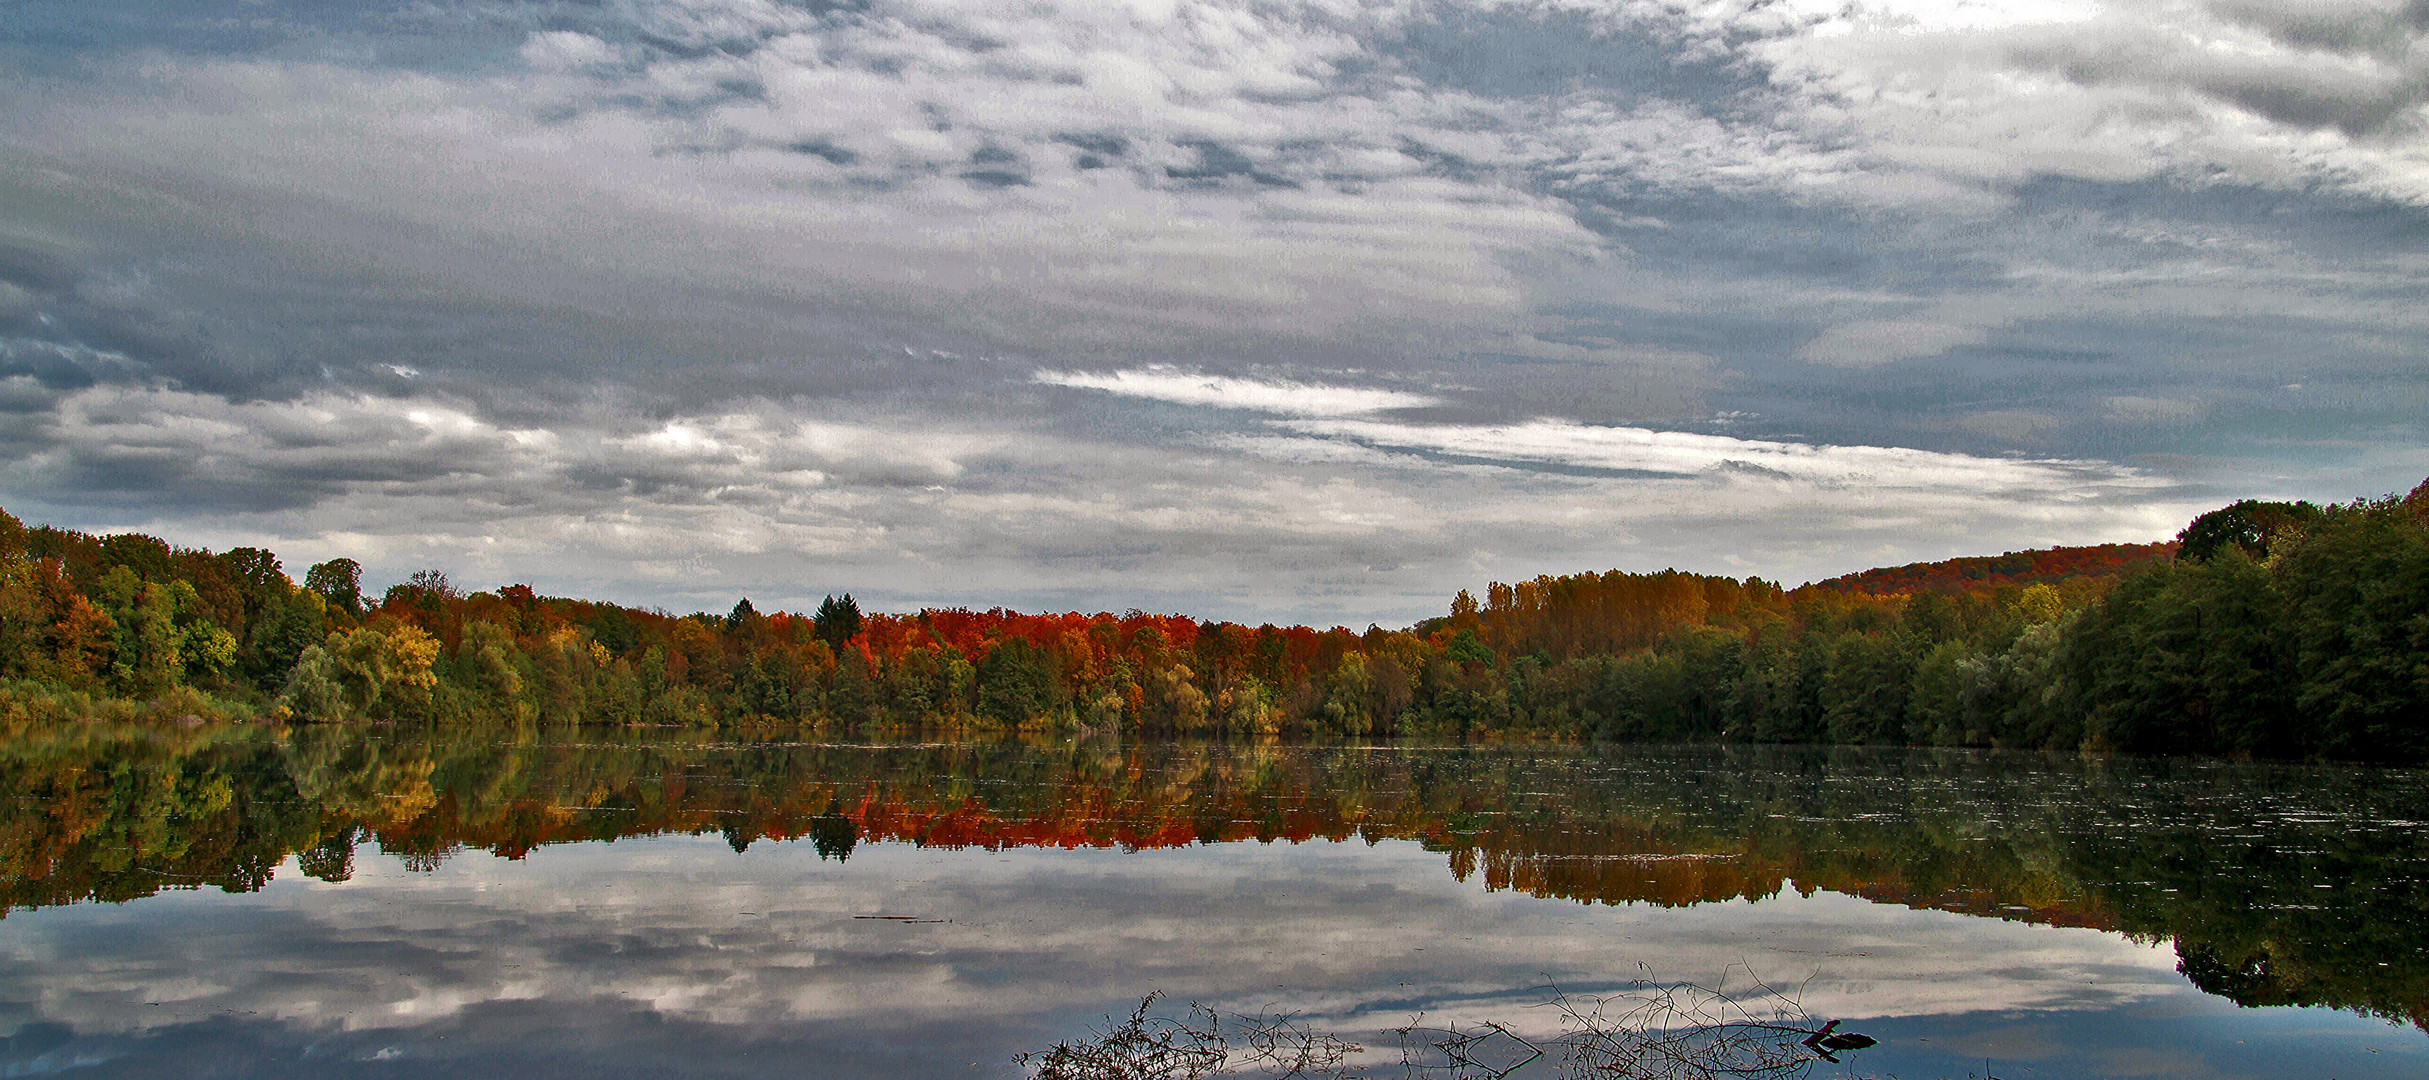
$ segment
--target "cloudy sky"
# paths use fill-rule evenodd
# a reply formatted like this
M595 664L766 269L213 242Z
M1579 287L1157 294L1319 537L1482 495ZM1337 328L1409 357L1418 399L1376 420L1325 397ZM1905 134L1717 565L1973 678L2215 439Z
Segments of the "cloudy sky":
M1539 2L577 0L18 0L0 11L0 506L30 519L280 550L290 567L347 554L380 586L427 565L480 588L509 581L672 609L793 606L848 588L871 604L1180 610L1233 619L1406 623L1481 581L1596 568L1680 568L1800 581L1887 562L2172 534L2192 512L2244 495L2338 499L2410 488L2429 472L2429 2L2410 0L1543 0Z

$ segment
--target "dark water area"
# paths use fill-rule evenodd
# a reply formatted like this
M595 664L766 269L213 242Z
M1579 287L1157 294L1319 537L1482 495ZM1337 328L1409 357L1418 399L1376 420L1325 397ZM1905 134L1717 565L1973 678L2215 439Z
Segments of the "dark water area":
M2429 1071L2429 774L2418 770L1914 751L1626 746L1374 746L1036 741L870 744L732 740L691 732L460 733L350 727L36 728L1 739L0 1075L153 1076L1010 1077L1015 1054L1078 1036L1152 991L1238 1013L1279 1010L1371 1048L1413 1018L1550 1031L1552 995L1585 1001L1681 980L1739 995L1767 988L1881 1041L1809 1075L2064 1077L2411 1077ZM1400 1075L1397 1053L1376 1057L1375 1075ZM1550 1060L1514 1076L1557 1076Z

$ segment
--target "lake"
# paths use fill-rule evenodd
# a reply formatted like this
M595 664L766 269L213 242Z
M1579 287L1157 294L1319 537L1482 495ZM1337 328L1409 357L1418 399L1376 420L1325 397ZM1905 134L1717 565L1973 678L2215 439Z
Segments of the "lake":
M1680 984L1841 1024L1880 1041L1810 1075L2065 1077L2429 1076L2429 775L2417 770L1919 751L1671 746L1379 746L1028 740L867 743L744 740L683 731L448 732L347 727L66 727L23 730L0 742L9 798L0 827L8 910L0 929L0 1074L85 1076L1013 1077L1015 1055L1086 1035L1152 992L1233 1015L1280 1013L1371 1049L1377 1076L1403 1074L1395 1027L1498 1024L1539 1041L1561 1033L1556 1001L1627 1001ZM1551 1057L1511 1075L1559 1076Z

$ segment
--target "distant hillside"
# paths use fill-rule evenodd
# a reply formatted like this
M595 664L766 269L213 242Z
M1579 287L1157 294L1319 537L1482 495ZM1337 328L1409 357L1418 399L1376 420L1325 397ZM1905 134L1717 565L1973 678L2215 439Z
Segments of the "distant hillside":
M1409 630L1247 626L1172 615L945 610L863 614L848 594L812 614L760 612L745 598L725 614L680 615L542 595L524 584L467 593L434 569L367 597L357 563L335 558L292 580L273 553L248 547L217 554L135 534L99 535L24 524L0 511L0 725L139 716L391 721L520 731L527 725L642 725L834 732L1009 730L1260 736L1585 739L1986 746L2429 762L2429 524L2429 481L2408 494L2326 506L2245 500L2196 517L2174 543L2067 547L1877 569L1801 587L1675 571L1582 573L1491 583Z
M1791 596L1828 592L1884 596L1923 593L1964 593L2079 578L2111 578L2140 565L2171 559L2179 546L2173 542L2141 544L2115 544L2041 549L1872 569L1802 586L1791 592Z

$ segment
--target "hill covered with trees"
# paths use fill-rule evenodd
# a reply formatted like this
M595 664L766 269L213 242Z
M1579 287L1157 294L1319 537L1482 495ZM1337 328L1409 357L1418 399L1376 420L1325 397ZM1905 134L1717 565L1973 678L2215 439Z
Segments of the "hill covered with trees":
M658 724L856 731L929 728L1436 738L1516 737L2028 747L2429 761L2429 482L2408 495L2336 505L2242 502L2196 518L2172 544L2063 548L1877 570L1803 587L1671 571L1550 576L1458 594L1446 615L1404 630L1249 626L1172 615L984 612L865 613L846 595L809 614L759 611L746 599L724 614L679 615L542 595L522 584L468 593L434 570L366 597L358 565L341 559L309 567L299 584L267 550L188 550L141 534L94 535L0 519L0 718L18 722L146 715L490 725Z
M1807 585L1804 590L1881 595L1920 592L1974 591L2039 583L2105 586L2124 573L2147 564L2171 558L2180 547L2176 542L2141 544L2112 544L2019 551L1996 556L1970 557L1868 570Z

